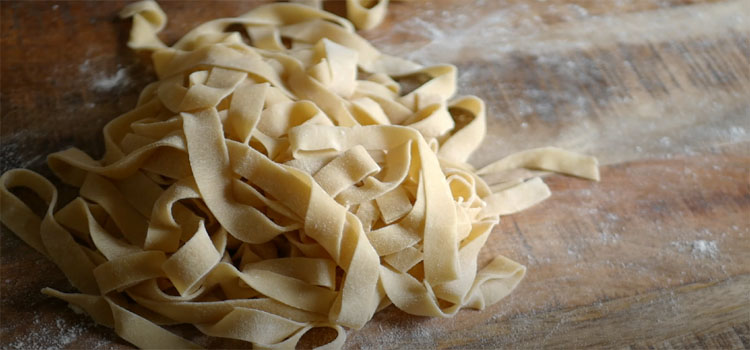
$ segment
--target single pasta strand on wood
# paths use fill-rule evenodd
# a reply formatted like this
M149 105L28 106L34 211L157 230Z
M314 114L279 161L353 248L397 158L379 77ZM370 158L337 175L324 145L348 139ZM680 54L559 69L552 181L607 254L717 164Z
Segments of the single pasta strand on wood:
M156 36L166 26L166 15L153 0L129 4L120 14L133 20L129 47L151 53L158 80L144 89L134 110L112 120L104 129L106 154L99 161L75 148L49 155L49 166L63 182L80 188L79 198L58 209L56 188L46 179L26 169L14 169L0 176L1 221L27 243L56 263L80 293L64 293L47 288L42 291L87 312L96 322L112 327L124 339L141 348L194 348L199 346L166 330L161 325L187 323L212 336L245 340L260 348L293 348L309 329L328 326L339 334L326 348L342 348L347 328L359 329L379 310L391 304L414 315L448 317L464 307L482 309L509 294L525 275L525 267L500 255L479 270L476 258L500 217L532 206L550 195L540 177L529 178L520 168L557 172L599 180L596 159L549 147L511 155L478 171L466 162L485 135L484 101L474 96L456 96L456 68L451 65L424 66L379 52L356 33L351 22L314 7L297 4L269 4L234 18L219 19L199 25L170 47ZM387 0L367 9L361 1L349 1L359 6L349 12L360 28L374 25L382 19ZM11 189L28 187L48 204L44 217L38 217ZM404 94L400 80L417 78L420 86ZM250 42L228 28L242 27Z

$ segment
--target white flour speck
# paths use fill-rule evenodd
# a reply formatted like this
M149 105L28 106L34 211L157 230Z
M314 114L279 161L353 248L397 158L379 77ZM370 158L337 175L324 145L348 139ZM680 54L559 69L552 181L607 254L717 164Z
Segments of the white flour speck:
M746 134L746 133L745 129L743 127L735 126L731 126L729 130L730 136L740 139L742 139L740 138Z
M90 67L90 62L87 58L81 65L79 65L78 69L80 73L85 73L89 71Z
M616 221L620 219L619 216L613 213L607 213L606 216L607 219L611 221Z
M671 144L671 139L669 137L665 136L661 138L660 138L659 142L664 146L670 146Z
M716 259L720 251L717 245L716 241L697 240L693 241L670 242L670 245L676 248L678 252L685 253L689 252L694 259Z
M692 253L694 257L698 258L702 258L709 257L713 259L720 252L715 241L697 240L692 242Z
M620 235L615 233L615 234L610 233L605 231L606 232L600 232L599 237L600 241L605 244L613 244L617 243L620 239Z
M128 80L125 68L120 68L116 73L116 74L110 77L106 77L100 78L94 81L92 85L94 89L99 90L110 90L119 85L124 85Z

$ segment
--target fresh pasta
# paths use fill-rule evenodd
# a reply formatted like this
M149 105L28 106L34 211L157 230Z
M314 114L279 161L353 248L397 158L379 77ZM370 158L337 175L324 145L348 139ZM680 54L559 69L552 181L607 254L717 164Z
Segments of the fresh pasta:
M477 256L500 217L528 208L551 195L538 173L519 169L550 171L599 180L596 159L549 147L517 153L477 171L466 161L485 135L485 103L473 96L456 97L456 67L449 65L425 66L381 53L356 33L351 22L311 6L290 3L266 4L238 17L215 20L199 25L170 47L156 36L166 26L166 16L154 1L129 4L120 14L133 22L129 46L138 51L151 51L158 80L143 89L135 109L110 121L104 129L105 155L97 160L74 148L49 155L49 167L63 182L80 188L79 197L59 208L56 188L46 178L25 169L13 169L0 176L1 222L31 246L57 264L79 293L65 293L46 288L42 291L88 313L96 322L113 328L125 340L141 348L198 348L196 344L167 331L163 325L192 324L206 335L249 341L257 348L292 348L309 329L329 326L339 335L322 349L343 347L347 328L359 329L379 310L391 305L413 315L448 317L462 308L482 309L509 294L526 274L523 266L500 255L479 270ZM362 1L349 1L349 17L360 28L370 28L383 19L386 0L369 7ZM12 189L28 188L46 203L47 209L40 218ZM402 91L401 79L418 76L424 82L412 91ZM226 30L239 24L245 33Z

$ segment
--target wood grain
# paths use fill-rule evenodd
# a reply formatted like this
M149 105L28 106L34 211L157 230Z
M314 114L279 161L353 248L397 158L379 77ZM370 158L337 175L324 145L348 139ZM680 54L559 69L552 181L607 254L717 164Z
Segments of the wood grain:
M438 348L453 348L457 346L476 349L491 349L508 347L565 349L576 348L611 348L615 347L646 348L650 347L663 348L675 347L730 348L738 349L746 346L741 339L748 337L748 322L740 321L747 317L750 304L746 293L750 285L750 275L741 275L729 282L696 283L666 291L657 291L571 309L556 309L527 316L496 320L492 319L480 326L467 330L459 330L443 333L436 342ZM575 338L565 334L576 334ZM471 342L463 341L473 338Z
M439 1L394 3L384 25L363 34L384 51L426 62L450 62L458 65L460 92L479 95L488 105L488 137L471 162L480 166L514 151L548 144L594 154L604 163L600 184L552 175L546 179L554 194L548 201L521 213L503 218L479 258L484 262L499 253L528 265L528 276L511 296L484 311L463 311L450 320L408 316L392 307L380 313L360 331L349 331L346 348L628 348L637 349L710 348L733 349L750 348L750 55L750 1L614 0L483 1L471 6L460 0ZM0 3L0 84L2 171L22 166L50 175L43 162L47 154L74 145L96 156L102 152L101 127L110 119L132 108L140 88L154 79L147 57L136 56L124 46L129 25L115 17L125 2L46 2L4 1ZM62 274L50 263L3 228L0 237L0 342L2 348L131 348L109 330L71 312L64 303L39 294L43 286L72 290ZM162 3L171 21L162 38L171 42L201 21L243 13L260 3L240 1L201 2L171 1ZM187 327L173 329L213 348L243 348L248 344L207 339ZM304 348L319 343L331 335L321 330L305 337Z

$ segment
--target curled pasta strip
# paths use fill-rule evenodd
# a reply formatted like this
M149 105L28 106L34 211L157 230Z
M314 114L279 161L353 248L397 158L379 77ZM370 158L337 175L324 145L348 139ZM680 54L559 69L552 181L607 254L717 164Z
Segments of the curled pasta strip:
M198 26L170 47L157 38L167 21L165 15L154 1L130 4L121 14L134 20L129 47L151 52L158 80L144 89L135 108L109 122L104 128L105 154L97 160L74 148L50 155L49 166L62 181L80 188L78 197L57 211L57 190L48 180L28 170L14 169L0 176L1 221L33 248L54 261L81 293L64 293L46 288L43 292L66 301L138 347L193 348L198 345L168 332L162 325L187 323L212 336L245 340L260 348L293 348L307 331L316 327L332 327L338 336L324 348L339 348L345 343L345 327L360 329L376 311L390 305L415 315L449 317L464 307L482 309L509 294L525 275L525 267L500 255L480 269L476 258L501 216L521 211L549 197L549 189L535 171L550 171L599 180L596 159L553 148L541 148L511 155L478 171L466 162L486 133L484 102L475 96L456 96L456 67L449 65L424 66L380 53L353 29L370 28L382 20L388 1L348 0L350 22L319 9L319 3L264 5L238 17L215 20ZM27 187L47 205L40 215L14 189ZM239 24L252 42L226 29ZM417 88L405 93L402 80L418 80Z

